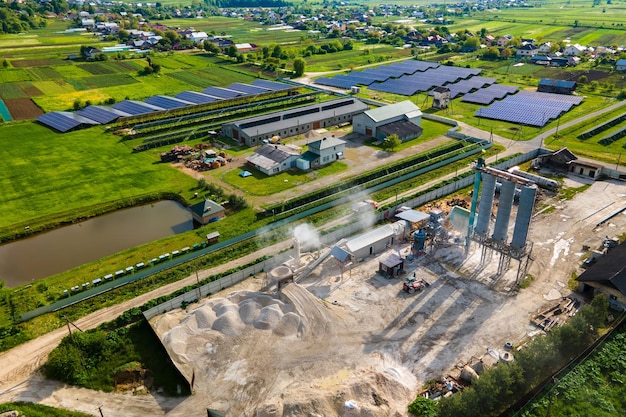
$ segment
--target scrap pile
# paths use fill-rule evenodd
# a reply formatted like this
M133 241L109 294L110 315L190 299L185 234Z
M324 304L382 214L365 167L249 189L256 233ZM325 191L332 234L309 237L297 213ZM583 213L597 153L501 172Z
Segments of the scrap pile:
M232 159L227 157L224 152L219 152L219 154L212 150L204 150L192 158L187 159L185 162L185 167L198 171L205 171L219 168L226 165L227 163L232 161Z
M551 306L545 310L533 316L531 322L541 329L547 331L556 325L560 325L567 321L567 319L575 314L580 307L580 302L569 297L563 297L559 303Z
M192 154L194 150L191 146L185 145L175 145L172 150L160 154L161 162L172 162L180 160L185 156Z

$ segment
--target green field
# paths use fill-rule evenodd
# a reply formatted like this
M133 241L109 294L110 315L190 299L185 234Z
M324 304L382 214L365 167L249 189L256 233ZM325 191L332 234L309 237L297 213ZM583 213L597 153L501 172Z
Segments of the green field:
M189 177L167 166L154 165L151 157L144 153L131 153L126 146L120 146L118 137L104 133L102 127L62 134L57 133L36 123L19 123L1 127L5 145L0 149L0 157L4 162L0 168L0 205L4 214L0 220L0 228L6 228L18 224L27 224L30 220L76 210L93 205L155 192L176 190L188 195L196 182Z

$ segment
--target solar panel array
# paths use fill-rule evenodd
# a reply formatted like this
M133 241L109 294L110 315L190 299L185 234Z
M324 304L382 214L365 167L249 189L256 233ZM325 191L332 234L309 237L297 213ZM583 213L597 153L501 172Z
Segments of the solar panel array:
M316 84L324 85L338 88L347 89L357 85L364 85L369 86L376 82L383 82L393 78L398 78L403 76L425 71L429 69L439 67L439 64L429 62L413 60L407 60L387 65L374 68L369 68L363 71L354 71L347 74L342 74L332 77L324 77L314 80Z
M111 108L125 112L131 115L140 115L158 111L165 110L163 108L149 104L133 100L123 100L123 101L113 104Z
M410 96L423 91L428 91L436 87L452 83L455 83L461 79L465 79L479 74L482 70L478 69L441 66L435 67L431 67L422 72L417 72L403 76L397 79L389 79L381 83L372 84L369 88L373 90Z
M99 123L85 117L69 112L49 112L38 117L37 120L41 123L45 124L61 132L66 132L83 124L97 125Z
M131 100L125 100L117 103L110 107L92 105L75 112L51 112L40 116L36 119L41 123L61 132L66 132L72 129L86 125L108 124L122 117L146 114L154 112L180 108L191 105L204 104L224 99L233 98L238 96L251 95L295 88L291 85L265 80L255 80L252 84L234 83L225 88L215 87L210 87L204 90L207 94L191 91L184 91L173 97L158 95L152 96L143 102Z
M501 99L510 94L514 94L518 91L518 87L502 85L498 84L493 84L488 87L480 89L474 93L464 95L461 101L466 102L486 105L491 103L497 99Z
M508 96L501 101L495 103L488 107L484 107L479 109L475 112L475 116L505 121L520 124L542 127L549 121L556 118L582 102L583 97L548 93L522 91L517 94L512 96Z
M161 95L155 95L145 100L145 103L149 104L165 109L175 109L185 107L194 103L177 98L170 97Z
M447 85L450 90L450 97L455 98L461 95L467 94L473 90L481 89L486 85L490 85L495 83L496 79L486 77L476 76L471 78L462 80L456 83Z
M130 116L129 114L109 107L93 105L91 105L76 112L79 115L87 118L97 122L101 124L106 124L118 119L118 118L123 117Z

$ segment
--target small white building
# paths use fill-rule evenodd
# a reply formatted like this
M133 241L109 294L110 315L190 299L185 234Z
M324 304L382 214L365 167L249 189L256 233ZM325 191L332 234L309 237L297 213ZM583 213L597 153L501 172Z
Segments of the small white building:
M201 43L208 39L209 37L206 32L200 32L192 32L189 36L189 40L194 43Z
M545 54L551 53L550 52L552 47L552 43L550 42L546 42L539 47L539 52Z
M296 160L300 157L300 153L298 150L288 146L276 144L265 144L255 151L253 155L247 157L246 160L249 164L261 172L269 176L274 175L289 169L295 167Z
M373 137L379 140L383 140L391 134L397 134L403 142L417 137L422 134L421 121L422 113L419 107L408 100L400 102L366 111L353 117L353 131L368 136Z
M406 232L406 222L401 220L390 224L385 224L348 240L345 244L347 249L355 261L359 261L364 259L369 256L378 254L387 250L392 245L399 243Z
M579 56L583 54L586 50L587 48L578 44L573 44L575 45L568 45L565 49L564 47L563 55L568 56Z
M345 147L346 141L333 137L326 138L312 142L308 144L309 149L296 161L296 166L301 169L305 170L312 169L329 164L333 162L344 158Z

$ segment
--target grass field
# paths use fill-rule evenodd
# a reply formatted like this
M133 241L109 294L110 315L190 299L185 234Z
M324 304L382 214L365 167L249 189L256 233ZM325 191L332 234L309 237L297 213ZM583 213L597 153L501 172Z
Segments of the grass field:
M88 206L148 193L173 190L181 191L183 195L190 195L190 189L196 184L191 178L171 168L153 164L153 160L143 153L130 153L127 147L118 145L119 138L105 133L101 127L63 134L58 134L47 128L34 123L21 123L1 127L5 145L0 149L0 157L4 162L0 168L0 205L4 214L0 220L0 229L44 216L75 210Z

